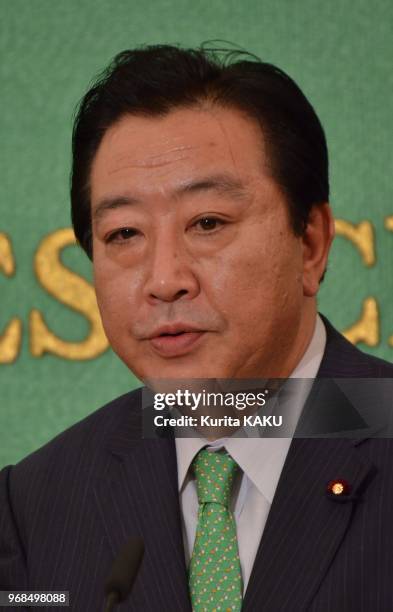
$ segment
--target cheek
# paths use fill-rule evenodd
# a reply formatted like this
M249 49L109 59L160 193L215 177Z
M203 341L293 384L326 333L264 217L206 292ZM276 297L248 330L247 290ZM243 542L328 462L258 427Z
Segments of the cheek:
M227 296L235 300L239 292L242 293L255 292L267 283L270 285L275 283L277 277L280 273L280 263L272 260L267 254L265 249L260 248L239 250L235 249L227 249L212 259L207 259L201 269L213 292L222 299Z
M207 261L204 272L207 286L216 307L231 320L250 331L254 325L260 326L279 315L284 317L285 312L298 308L301 302L302 294L301 252L296 241L278 246L279 241L260 243L255 241L249 246L231 251L227 250L212 260Z
M104 326L115 324L120 327L131 319L132 314L136 312L142 279L141 271L135 270L132 271L108 265L97 260L94 264L94 284L97 296L97 300ZM128 316L124 315L128 312Z

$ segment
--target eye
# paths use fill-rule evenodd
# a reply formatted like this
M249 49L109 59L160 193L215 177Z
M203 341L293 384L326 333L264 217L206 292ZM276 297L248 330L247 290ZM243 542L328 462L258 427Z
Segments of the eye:
M122 228L112 233L107 237L106 242L109 243L113 242L118 243L122 243L127 241L139 233L135 229L125 227L127 228Z
M199 229L200 229L204 232L210 232L215 230L219 227L224 224L224 221L216 217L202 217L196 221L194 225Z

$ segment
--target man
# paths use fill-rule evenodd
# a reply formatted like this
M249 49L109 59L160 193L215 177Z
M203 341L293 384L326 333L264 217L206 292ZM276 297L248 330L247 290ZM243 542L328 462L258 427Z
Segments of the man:
M358 351L317 314L316 296L326 268L333 231L328 184L328 158L323 130L313 109L295 83L279 69L246 56L227 54L224 62L212 52L163 46L123 52L83 99L73 132L72 216L76 237L92 260L97 297L106 333L115 352L141 380L167 379L376 378L393 377L393 366ZM390 440L372 439L368 426L331 384L326 413L327 433L359 429L356 439L227 438L216 441L174 438L142 439L140 390L118 398L1 475L0 584L2 589L69 590L72 610L100 610L103 604L103 586L114 558L130 536L142 535L146 553L130 598L118 609L164 611L209 610L318 611L393 610L391 524L389 510L393 501ZM225 504L202 499L199 475L212 459L235 471ZM228 568L213 535L217 525L204 515L203 507L224 523L233 540L223 549L232 562ZM298 406L297 425L309 432L314 414L313 393ZM202 538L214 544L205 559ZM339 421L330 426L331 414Z

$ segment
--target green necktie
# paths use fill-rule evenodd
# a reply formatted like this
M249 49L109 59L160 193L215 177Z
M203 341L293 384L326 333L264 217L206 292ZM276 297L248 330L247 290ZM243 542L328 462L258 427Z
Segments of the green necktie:
M235 461L227 454L205 450L201 450L195 458L192 465L195 472L199 505L196 535L189 571L189 582L192 605L194 612L240 612L242 601L242 582L235 523L233 515L229 508L230 496L235 475L238 467Z

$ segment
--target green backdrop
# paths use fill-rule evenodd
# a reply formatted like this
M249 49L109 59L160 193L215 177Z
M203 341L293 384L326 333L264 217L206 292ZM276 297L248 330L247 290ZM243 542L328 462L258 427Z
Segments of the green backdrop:
M48 353L34 358L29 347L29 317L32 309L40 309L51 332L67 342L81 342L89 333L88 320L47 293L34 274L34 256L42 239L60 228L70 227L68 184L72 114L89 83L117 51L144 43L168 42L195 45L206 39L227 39L282 67L297 81L316 108L326 130L331 158L332 205L337 217L343 221L333 249L329 271L320 296L320 308L340 330L347 330L361 319L362 323L352 330L352 339L360 339L359 346L388 360L393 360L393 290L392 257L393 250L392 123L392 35L393 3L389 0L376 1L310 0L196 0L189 2L178 0L1 0L1 131L0 232L3 236L3 267L0 259L0 336L14 316L22 321L22 343L14 361L0 365L0 466L16 461L113 397L139 384L110 350L91 360L69 360ZM89 280L91 276L90 264L78 248L70 245L62 253L63 264ZM4 270L5 242L11 247L16 271ZM356 225L366 221L364 234ZM367 309L361 311L367 297Z

